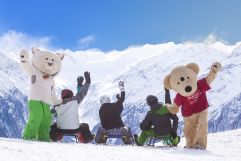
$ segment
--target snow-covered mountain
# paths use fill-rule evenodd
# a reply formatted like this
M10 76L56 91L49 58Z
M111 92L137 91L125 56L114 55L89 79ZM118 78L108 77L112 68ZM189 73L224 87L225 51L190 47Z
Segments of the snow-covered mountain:
M127 94L125 104L125 108L122 114L126 125L131 126L133 133L139 132L139 122L143 119L148 108L145 103L146 95L153 94L157 95L160 101L164 101L163 84L163 79L175 66L195 62L199 64L201 69L200 78L206 75L212 62L219 61L223 64L223 68L216 79L213 83L212 88L208 93L210 106L209 111L209 131L214 132L234 129L241 127L240 121L241 119L240 101L241 89L241 43L232 46L224 44L220 42L210 44L202 43L190 43L178 44L170 43L154 45L134 46L122 51L112 51L107 53L97 50L90 50L73 52L69 50L57 50L60 52L65 52L66 55L63 61L63 68L56 80L59 92L63 88L69 88L76 92L76 78L87 70L91 72L92 82L88 95L80 107L81 122L85 122L89 123L94 132L99 125L98 111L100 106L99 102L99 98L102 94L113 96L113 102L118 91L117 84L118 80L124 80ZM14 130L14 125L20 124L19 128L22 129L27 116L26 97L28 82L27 78L18 66L18 53L4 53L0 55L0 101L7 102L3 107L1 102L0 118L2 119L0 123L0 136L9 137L20 137L20 131ZM182 119L180 115L180 131L181 133ZM13 119L6 119L7 114ZM15 90L16 96L10 92ZM172 99L176 95L172 91ZM238 122L237 126L232 124ZM10 111L14 111L13 115Z
M155 147L148 147L108 145L79 144L73 143L52 143L36 142L13 139L0 138L0 160L9 161L78 161L116 161L114 160L123 161L145 161L149 160L154 161L158 161L162 160L169 161L180 160L191 161L195 160L202 161L220 161L218 160L227 161L239 161L241 156L241 129L235 130L213 134L208 134L208 146L206 151L198 150L184 149L183 147L185 144L185 140L183 137L178 147L170 147L162 146L161 144Z
M27 117L27 111L26 107L27 99L26 93L21 90L21 89L26 88L26 79L22 73L21 69L19 68L18 61L10 56L9 55L0 53L0 108L0 136L3 137L9 137L20 138L21 136L22 129L24 128Z

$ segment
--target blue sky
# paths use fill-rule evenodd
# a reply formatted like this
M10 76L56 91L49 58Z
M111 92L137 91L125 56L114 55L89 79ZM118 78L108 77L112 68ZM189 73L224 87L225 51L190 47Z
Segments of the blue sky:
M241 1L239 0L153 0L14 0L0 0L0 33L4 33L9 30L13 30L38 37L50 36L52 39L52 45L62 48L68 48L74 50L92 48L98 48L102 50L107 51L115 49L120 50L124 49L132 45L139 45L148 43L154 44L163 43L171 41L178 43L189 40L196 40L204 38L211 33L214 34L230 43L234 43L241 40Z

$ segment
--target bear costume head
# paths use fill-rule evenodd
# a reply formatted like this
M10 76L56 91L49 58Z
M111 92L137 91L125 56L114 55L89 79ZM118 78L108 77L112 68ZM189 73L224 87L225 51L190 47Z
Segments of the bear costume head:
M45 74L51 76L55 76L60 72L61 68L61 61L63 60L64 56L64 54L60 54L60 53L55 54L51 52L47 51L43 51L39 49L35 48L32 48L32 54L33 52L32 59L32 65L40 71Z
M164 84L165 88L169 89L173 89L176 92L183 96L189 96L193 94L197 89L197 76L199 72L199 66L195 63L191 63L184 66L179 66L173 69L171 73L165 77L164 82Z

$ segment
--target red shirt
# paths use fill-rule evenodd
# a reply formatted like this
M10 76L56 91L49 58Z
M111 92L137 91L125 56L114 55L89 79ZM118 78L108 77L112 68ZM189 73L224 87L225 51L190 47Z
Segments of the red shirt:
M186 117L189 116L190 116L195 113L198 113L208 108L208 103L206 95L206 91L210 90L211 88L207 82L205 78L203 78L197 82L197 89L195 93L190 96L186 97L183 96L178 93L175 98L174 101L175 104L180 107L181 105L182 116Z

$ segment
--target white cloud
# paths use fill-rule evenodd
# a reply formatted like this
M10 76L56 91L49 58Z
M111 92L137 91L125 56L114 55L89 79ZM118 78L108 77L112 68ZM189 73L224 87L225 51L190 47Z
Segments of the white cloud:
M214 33L210 33L204 40L203 42L206 44L213 44L219 41L219 42L228 43L228 42L223 40L221 37Z
M58 51L60 52L69 51L63 48L57 48L52 45L52 37L50 36L45 36L41 37L30 35L25 33L17 32L13 30L10 30L2 34L0 34L0 53L14 54L14 55L18 54L20 50L24 49L31 50L32 47L36 47L43 48L47 50ZM140 52L144 52L143 47L151 46L152 47L161 45L166 45L169 43L163 44L153 44L147 45L149 44L137 45L137 46L133 44L132 46L128 47L124 50L117 50L113 49L112 51L106 52L96 49L91 49L83 51L79 51L81 50L89 48L92 43L96 42L96 37L93 35L89 35L87 36L82 38L78 40L78 46L77 51L74 51L74 53L97 53L108 54L110 57L112 54L117 55L116 53L125 53L125 51L131 51L132 48L136 49L140 49ZM192 43L202 43L211 45L216 43L214 42L227 42L222 39L214 32L215 33L210 33L208 36L193 40L189 41L185 41L184 43L179 43L181 44ZM231 45L227 43L224 43L224 49L229 51L233 49L233 47L237 45L238 44L233 44ZM220 45L218 45L218 48L220 48ZM229 48L226 47L229 46Z
M47 36L43 37L36 37L23 33L17 32L13 30L9 30L9 31L0 35L0 52L5 53L11 54L15 54L19 52L20 50L25 49L29 50L33 47L37 47L42 48L51 49L51 37Z
M184 44L189 43L201 43L207 44L209 45L217 43L215 42L220 42L228 45L230 44L229 42L224 40L221 35L226 36L228 36L223 34L225 33L220 34L222 35L215 33L217 32L212 32L207 35L205 36L200 36L192 38L188 38L187 40L186 37L183 41Z
M90 44L94 43L96 40L95 36L93 35L88 35L88 36L81 38L77 41L78 45L78 48L83 49L84 49L88 48Z

